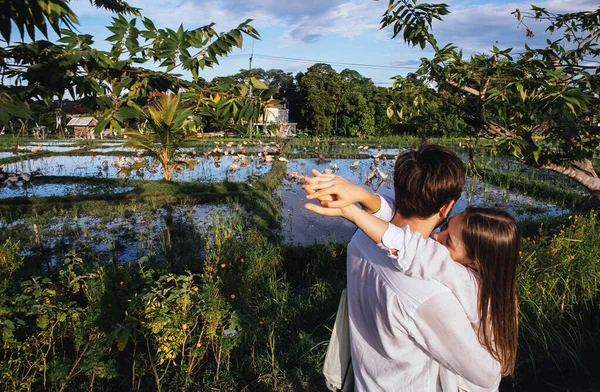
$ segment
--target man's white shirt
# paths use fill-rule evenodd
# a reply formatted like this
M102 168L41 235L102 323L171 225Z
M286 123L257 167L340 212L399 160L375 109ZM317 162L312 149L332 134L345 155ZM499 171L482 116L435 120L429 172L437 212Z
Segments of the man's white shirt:
M481 345L461 305L449 289L436 281L427 281L409 277L400 272L385 250L381 249L359 229L348 244L347 285L352 358L357 391L457 391L459 387L469 391L496 391L500 381L500 366ZM382 208L375 215L387 221L391 221L394 211L389 200L382 199Z

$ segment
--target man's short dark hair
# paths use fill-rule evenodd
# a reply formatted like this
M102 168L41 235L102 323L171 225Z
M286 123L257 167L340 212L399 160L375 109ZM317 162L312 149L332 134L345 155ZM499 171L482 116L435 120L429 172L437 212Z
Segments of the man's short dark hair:
M394 185L396 206L399 214L405 218L427 218L439 212L446 203L460 198L464 186L465 174L465 169L461 160L456 154L441 146L430 144L424 144L417 150L404 151L397 159L394 170Z

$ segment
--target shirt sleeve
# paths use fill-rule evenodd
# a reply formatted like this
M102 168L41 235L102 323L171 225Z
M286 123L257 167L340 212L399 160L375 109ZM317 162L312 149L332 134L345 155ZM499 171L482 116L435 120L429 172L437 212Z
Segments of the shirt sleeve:
M421 234L412 232L408 226L401 228L389 223L388 228L382 236L382 248L388 252L388 256L394 260L394 264L400 271L409 276L425 280L434 280L449 288L461 304L470 322L475 326L479 326L479 314L477 306L478 292L478 281L477 276L473 270L454 261L445 247L431 238L424 238ZM391 249L396 250L394 254Z
M413 337L419 346L441 365L477 388L485 390L497 390L501 377L501 370L500 365L480 343L463 312L461 307L456 298L448 293L441 293L432 297L419 307L414 317L415 329Z
M384 195L376 194L379 196L381 203L380 209L377 212L373 213L373 215L384 221L389 222L392 220L396 212L395 201L394 199L388 196L382 196Z

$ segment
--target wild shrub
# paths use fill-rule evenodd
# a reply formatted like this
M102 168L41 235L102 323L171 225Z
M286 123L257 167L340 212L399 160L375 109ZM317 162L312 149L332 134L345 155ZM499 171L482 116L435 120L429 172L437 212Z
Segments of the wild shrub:
M600 290L600 227L596 213L593 209L588 215L574 215L569 218L568 223L554 232L542 231L539 235L523 239L523 252L518 284L521 317L520 322L520 335L519 362L517 372L526 378L550 379L554 377L574 379L583 375L585 380L593 380L594 368L597 362L588 360L586 356L591 355L600 342Z
M32 277L24 280L14 287L9 305L9 319L4 321L3 347L2 376L0 384L6 391L50 389L60 391L66 390L75 377L85 377L91 390L96 381L112 379L116 376L115 364L109 354L110 347L105 333L98 329L98 319L100 315L94 281L98 279L98 274L91 273L80 258L73 255L65 259L59 271L46 277Z

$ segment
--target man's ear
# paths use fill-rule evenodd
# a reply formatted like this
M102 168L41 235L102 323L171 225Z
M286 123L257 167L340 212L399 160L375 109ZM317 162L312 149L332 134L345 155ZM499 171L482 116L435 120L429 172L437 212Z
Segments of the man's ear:
M455 205L455 201L453 200L443 205L439 212L440 218L442 219L446 219L449 214L454 206Z

